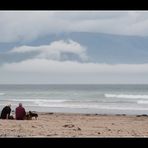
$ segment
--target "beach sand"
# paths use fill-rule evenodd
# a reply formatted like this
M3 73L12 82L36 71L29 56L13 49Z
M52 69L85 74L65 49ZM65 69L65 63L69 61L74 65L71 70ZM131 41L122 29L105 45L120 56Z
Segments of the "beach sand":
M39 113L39 116L37 120L33 119L34 120L25 120L21 121L13 120L4 120L0 119L0 137L148 137L148 116L140 115L142 116L130 115L109 115L87 114L78 114L56 113Z

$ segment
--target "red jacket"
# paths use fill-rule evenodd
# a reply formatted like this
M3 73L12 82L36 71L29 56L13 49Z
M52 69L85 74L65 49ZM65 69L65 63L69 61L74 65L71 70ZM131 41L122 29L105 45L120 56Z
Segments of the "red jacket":
M16 119L19 120L23 120L25 118L26 112L24 108L19 106L19 107L16 108L16 113L15 111L16 115Z

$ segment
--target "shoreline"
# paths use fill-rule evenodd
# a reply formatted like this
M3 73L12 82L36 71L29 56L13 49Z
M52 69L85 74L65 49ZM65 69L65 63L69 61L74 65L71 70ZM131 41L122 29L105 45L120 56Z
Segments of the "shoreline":
M64 112L41 112L33 111L35 112L39 115L51 115L55 114L60 115L74 115L78 116L76 115L85 116L129 116L133 117L131 116L136 117L148 117L148 114L142 114L144 113L140 114L126 114L122 113L124 114L120 113L122 114L118 113L114 114L115 113L109 113L111 114L105 113L80 113L68 112L70 113Z
M148 119L147 115L134 115L118 114L114 115L104 114L91 114L69 113L64 113L44 112L38 112L39 116L37 120L33 119L34 120L4 120L0 119L0 137L19 137L17 138L34 137L68 137L148 137Z

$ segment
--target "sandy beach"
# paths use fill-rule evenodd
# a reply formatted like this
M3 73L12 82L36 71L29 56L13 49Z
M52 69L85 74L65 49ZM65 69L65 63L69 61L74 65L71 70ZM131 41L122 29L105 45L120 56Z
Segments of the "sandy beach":
M87 114L77 114L55 113L39 113L39 116L37 120L33 119L34 120L25 120L21 121L13 120L4 120L0 119L0 137L148 137L148 117L143 115L138 116L134 115L109 115Z

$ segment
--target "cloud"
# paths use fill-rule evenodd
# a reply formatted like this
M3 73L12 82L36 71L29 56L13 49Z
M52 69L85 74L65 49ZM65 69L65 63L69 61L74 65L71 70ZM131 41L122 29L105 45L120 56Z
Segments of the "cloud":
M148 64L118 64L112 65L108 64L90 63L83 63L71 61L58 61L46 59L31 59L29 60L25 60L20 62L3 64L0 68L0 76L1 74L0 81L2 83L55 83L85 83L83 84L90 83L123 83L148 83L148 77L147 79L148 71Z
M31 41L39 37L44 36L51 33L71 32L75 31L92 32L97 32L117 34L132 35L136 35L147 36L148 34L147 25L148 27L148 12L146 11L1 11L0 14L0 34L1 34L0 38L0 42L15 42L19 41L22 42Z
M65 25L67 25L67 23L68 22L64 21L64 24L62 20L56 20L56 18L54 18L54 12L50 11L7 11L3 12L0 12L0 19L1 17L0 26L0 34L1 34L0 38L0 42L15 42L20 41L22 42L31 41L43 35L43 36L50 33L55 33L60 31L64 31Z
M77 56L83 61L87 61L88 60L88 56L86 54L86 47L84 47L78 43L72 40L66 40L68 41L61 40L60 41L56 41L52 42L48 45L34 46L22 46L13 48L10 52L11 53L24 53L33 52L37 52L37 56L36 54L35 58L49 59L58 60L62 60L64 57L66 61L67 60L68 60L70 55L69 54Z
M20 62L16 63L4 64L2 68L6 70L16 71L20 71L39 72L43 72L68 73L99 73L114 73L118 74L122 73L126 74L143 73L148 73L148 64L108 64L90 63L82 63L74 61L59 61L44 59L29 59L31 60L27 60Z
M0 67L0 83L148 83L148 64L117 64L113 65L109 64L92 63L89 59L89 57L87 54L87 47L84 46L72 40L60 40L52 42L48 45L33 46L22 46L13 48L8 54L7 51L5 57L12 59L7 63L2 63ZM148 34L147 26L148 26L148 11L139 12L141 11L69 11L5 11L1 11L0 14L0 43L3 42L9 43L10 42L15 42L24 43L23 45L28 45L24 44L35 39L49 34L56 33L79 31L86 32L98 32L115 34L147 36ZM14 56L15 60L10 56ZM21 58L18 58L20 54Z

